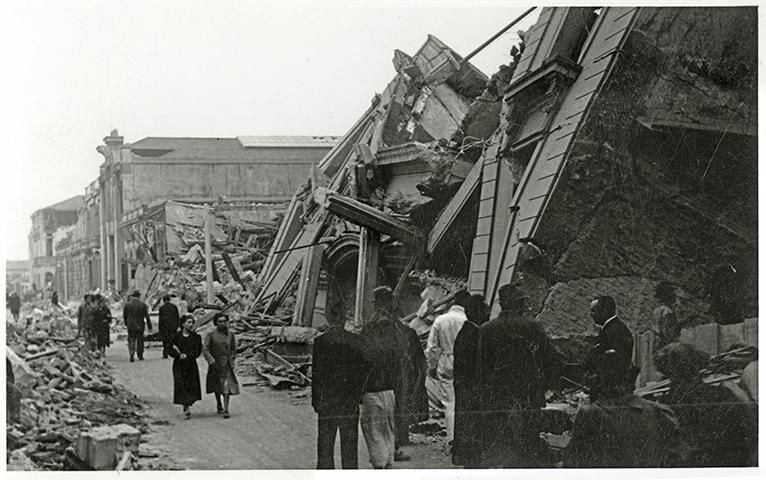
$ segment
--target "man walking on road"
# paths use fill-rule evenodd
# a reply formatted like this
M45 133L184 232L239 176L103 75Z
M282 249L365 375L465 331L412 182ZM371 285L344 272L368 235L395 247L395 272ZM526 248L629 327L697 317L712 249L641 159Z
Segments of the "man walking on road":
M444 399L447 435L448 441L452 441L454 437L455 397L453 380L454 356L454 343L457 336L466 320L465 307L469 305L470 297L467 291L461 290L455 295L454 304L447 312L437 317L434 321L429 335L426 352L430 376L438 380Z
M312 372L312 405L318 416L317 463L317 469L335 469L334 450L336 434L340 430L341 457L343 469L358 469L358 445L359 405L369 369L364 359L364 344L360 336L344 330L343 308L337 305L328 317L331 328L314 340Z
M140 292L135 290L123 310L123 319L126 325L128 332L128 345L130 362L134 362L134 356L138 355L138 360L143 360L144 346L144 333L146 326L151 332L152 326L147 305L140 300Z
M164 295L163 300L163 304L159 309L159 315L158 328L160 337L163 343L163 359L167 359L169 354L171 354L172 347L170 340L177 331L180 325L180 318L178 309L171 301L170 295Z

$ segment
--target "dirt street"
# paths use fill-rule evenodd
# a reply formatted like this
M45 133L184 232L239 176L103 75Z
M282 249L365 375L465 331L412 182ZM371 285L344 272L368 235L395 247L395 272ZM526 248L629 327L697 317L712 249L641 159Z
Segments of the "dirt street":
M310 404L310 390L276 391L265 387L243 386L239 396L231 397L231 419L224 419L215 413L215 401L213 395L205 395L202 401L192 406L192 418L186 421L181 414L181 407L172 404L172 359L161 359L161 349L153 345L145 351L145 361L129 363L126 340L115 340L107 354L107 360L116 370L116 380L150 403L149 412L152 418L152 431L142 449L156 450L179 468L188 469L313 469L316 461L316 417ZM452 468L442 439L414 435L415 444L404 449L412 456L412 461L396 463L395 468ZM359 437L359 468L371 468L365 444L360 430ZM203 387L207 364L200 358L199 363ZM336 467L340 468L339 444L336 448ZM240 383L247 384L249 379L240 378Z

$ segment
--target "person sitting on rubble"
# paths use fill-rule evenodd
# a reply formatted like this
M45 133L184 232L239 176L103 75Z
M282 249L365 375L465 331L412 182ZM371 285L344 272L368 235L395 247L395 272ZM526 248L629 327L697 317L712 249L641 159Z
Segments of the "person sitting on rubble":
M678 466L689 467L736 467L755 466L757 455L757 406L742 388L731 380L718 385L705 384L701 370L708 365L708 355L685 343L671 343L660 350L655 360L657 370L671 380L670 391L662 398L674 411L678 417L685 451L679 456Z
M336 435L340 431L341 460L343 469L358 469L359 404L370 369L364 358L365 344L359 336L344 329L343 302L339 300L329 307L327 318L330 326L325 332L314 340L312 359L312 406L318 415L317 460L317 469L335 469L334 450Z
M231 395L239 395L239 385L234 370L237 344L234 332L228 328L229 316L224 313L219 313L214 317L213 322L216 328L207 334L204 341L203 354L208 364L208 369L206 379L206 393L214 393L217 406L217 414L221 414L225 418L230 418L229 405Z
M193 330L195 319L190 315L185 315L180 319L181 329L170 336L168 340L169 354L174 358L172 367L173 377L173 404L182 405L184 417L188 420L191 415L190 406L197 401L202 400L199 373L196 359L202 354L202 341L200 335Z
M625 373L615 351L607 351L592 358L593 367L597 369L600 380L600 394L597 400L582 406L575 416L571 439L564 453L564 468L658 468L675 466L675 452L679 439L678 421L670 407L632 395L632 381L626 381Z

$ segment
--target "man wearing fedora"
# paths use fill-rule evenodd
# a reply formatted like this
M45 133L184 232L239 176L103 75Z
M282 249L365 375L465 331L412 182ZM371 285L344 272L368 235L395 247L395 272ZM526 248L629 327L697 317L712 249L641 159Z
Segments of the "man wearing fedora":
M140 300L140 293L137 289L123 308L123 318L127 328L128 334L128 346L130 363L134 361L134 357L137 356L139 360L143 360L144 346L144 333L146 326L151 332L152 326L147 305Z

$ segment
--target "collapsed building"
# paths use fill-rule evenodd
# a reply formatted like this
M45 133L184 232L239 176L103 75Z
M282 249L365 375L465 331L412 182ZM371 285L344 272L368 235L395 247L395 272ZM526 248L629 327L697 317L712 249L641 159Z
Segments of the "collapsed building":
M740 339L754 339L755 321L742 322L757 315L756 272L757 178L756 16L754 8L620 8L544 7L510 62L489 79L432 35L412 58L398 50L394 56L395 77L359 120L319 164L293 198L261 274L257 308L267 313L295 294L293 325L320 326L331 308L357 327L370 316L372 288L382 283L392 285L404 310L419 303L418 271L433 271L436 277L456 279L444 292L466 286L471 293L483 294L496 313L498 287L513 281L528 295L529 315L540 321L561 352L574 361L581 358L596 330L587 312L590 299L598 295L613 295L620 315L636 335L650 328L656 284L664 280L679 288L678 316L685 326L738 324Z

